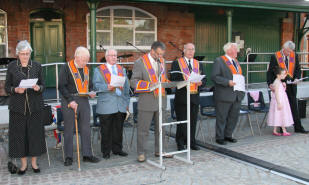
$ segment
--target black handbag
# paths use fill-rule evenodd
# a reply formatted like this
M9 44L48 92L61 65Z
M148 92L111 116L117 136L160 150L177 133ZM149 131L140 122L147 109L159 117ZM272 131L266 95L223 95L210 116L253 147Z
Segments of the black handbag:
M53 123L52 111L51 106L52 105L44 104L44 106L42 112L42 119L43 125L49 125Z

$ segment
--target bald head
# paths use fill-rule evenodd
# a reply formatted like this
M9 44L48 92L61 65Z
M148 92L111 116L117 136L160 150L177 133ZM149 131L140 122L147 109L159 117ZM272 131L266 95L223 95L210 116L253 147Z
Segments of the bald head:
M195 47L193 43L188 43L184 45L184 55L186 58L191 59L194 57L195 51Z

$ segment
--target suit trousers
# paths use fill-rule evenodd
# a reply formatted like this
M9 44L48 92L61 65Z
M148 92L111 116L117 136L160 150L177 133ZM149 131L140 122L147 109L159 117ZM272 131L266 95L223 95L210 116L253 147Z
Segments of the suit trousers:
M233 132L236 126L238 121L240 108L241 104L241 101L227 102L220 101L216 101L215 103L216 115L216 139L223 139L226 137L232 137Z
M148 111L138 110L138 115L137 134L137 154L139 155L147 153L145 148L146 146L149 133L149 129L152 122L152 120L154 120L155 128L155 153L159 153L159 111ZM163 126L162 131L162 137L163 151L165 147L166 146L165 139L165 130ZM165 116L166 112L164 109L162 112L162 119L164 123L165 121Z
M76 97L75 100L78 105L77 111L77 115L78 127L81 138L82 154L84 156L92 156L91 143L91 139L90 135L91 131L90 124L90 107L89 102L87 97ZM73 157L73 135L75 132L75 114L73 109L69 108L68 107L68 103L66 100L62 99L61 106L61 110L63 115L64 121L64 142L65 156L68 157Z
M101 137L102 135L101 144L101 152L104 154L110 154L111 150L113 153L117 153L121 151L122 151L123 128L124 119L126 114L121 112L116 112L118 113L108 114L99 114L100 123L101 127Z
M190 106L190 137L191 143L190 141L191 146L192 146L196 145L195 138L196 128L199 105L191 103ZM176 137L176 141L178 146L181 146L186 145L187 141L187 124L185 123L181 124L177 124ZM179 105L175 105L175 110L177 121L180 121L187 120L187 105L183 104Z
M302 125L300 120L297 101L296 94L297 96L297 86L295 85L289 85L288 83L286 91L288 97L291 110L293 118L294 124L294 129L297 130L302 130L304 129Z

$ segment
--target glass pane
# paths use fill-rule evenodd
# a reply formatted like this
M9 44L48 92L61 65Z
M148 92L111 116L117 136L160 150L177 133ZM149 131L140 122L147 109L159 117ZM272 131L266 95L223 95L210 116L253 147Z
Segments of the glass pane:
M128 9L114 9L114 16L119 17L132 17L132 10Z
M2 58L6 57L6 54L5 47L6 49L5 45L0 45L0 58Z
M113 35L113 45L116 46L125 46L127 41L130 42L134 41L133 40L133 29L131 28L116 28L118 27L114 28Z
M0 44L2 44L6 43L6 35L5 28L1 28L0 26Z
M150 16L140 11L136 10L135 13L135 17L144 18L150 18Z
M154 42L155 38L155 34L153 33L136 33L135 42L136 46L149 46Z
M133 23L132 18L114 18L114 24L123 25L132 25Z
M153 31L155 30L155 26L154 19L136 19L135 22L136 31Z
M104 9L106 10L102 10L96 13L97 16L110 16L110 9Z
M96 36L97 44L98 47L101 47L105 45L106 46L108 45L109 47L110 43L110 32L97 32ZM101 49L103 49L102 47Z
M5 26L5 18L4 14L0 14L0 26Z
M98 18L96 18L96 29L99 30L110 30L110 20L109 16L108 18L103 17L105 18L100 17Z

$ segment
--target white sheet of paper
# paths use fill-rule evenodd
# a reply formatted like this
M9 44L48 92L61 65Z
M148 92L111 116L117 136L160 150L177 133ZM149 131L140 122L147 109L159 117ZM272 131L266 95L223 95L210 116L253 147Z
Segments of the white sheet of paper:
M36 86L36 84L38 80L38 78L33 78L35 79L27 79L21 80L20 84L19 85L20 88L32 88L35 84Z
M201 81L205 76L206 75L201 75L192 71L189 78L190 82L194 83L201 82Z
M125 77L121 76L115 75L112 74L111 76L111 80L110 85L114 87L123 87L125 82Z
M235 74L237 75L233 75L233 82L237 83L236 84L235 86L234 84L234 91L236 91L236 90L245 92L245 79L243 75Z
M288 84L297 84L299 82L309 78L309 77L303 77L305 78L296 79L293 81L288 80L287 83Z

